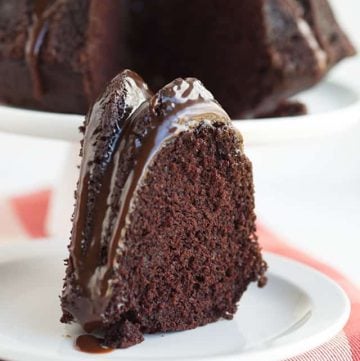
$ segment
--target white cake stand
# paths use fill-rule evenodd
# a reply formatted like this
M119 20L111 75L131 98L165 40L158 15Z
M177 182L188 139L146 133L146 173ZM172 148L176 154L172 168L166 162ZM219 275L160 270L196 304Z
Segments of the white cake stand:
M327 137L347 130L358 122L360 118L360 92L354 87L335 79L331 81L327 80L310 90L298 95L297 99L304 102L309 107L309 114L304 116L265 119L249 120L234 120L234 126L242 132L246 146L251 146L271 144L282 142L290 142ZM79 115L43 112L16 108L0 105L0 131L24 135L69 141L71 145L65 169L51 201L48 223L48 230L51 236L63 237L68 238L71 216L73 208L73 194L78 174L77 166L79 162L78 158L80 134L78 129L83 122L84 116Z

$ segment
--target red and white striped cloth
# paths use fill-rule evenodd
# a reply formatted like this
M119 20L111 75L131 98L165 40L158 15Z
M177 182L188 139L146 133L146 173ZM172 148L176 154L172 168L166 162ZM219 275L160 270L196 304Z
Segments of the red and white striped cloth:
M360 289L345 278L335 270L328 266L293 248L282 241L276 236L263 227L259 225L258 232L260 241L264 250L279 254L299 261L307 264L329 276L342 286L347 293L351 301L352 308L350 318L343 331L330 341L323 345L313 350L299 356L292 358L290 361L360 361ZM51 191L47 191L38 192L27 196L16 197L0 202L0 240L19 239L29 238L29 240L33 239L46 237L45 224Z

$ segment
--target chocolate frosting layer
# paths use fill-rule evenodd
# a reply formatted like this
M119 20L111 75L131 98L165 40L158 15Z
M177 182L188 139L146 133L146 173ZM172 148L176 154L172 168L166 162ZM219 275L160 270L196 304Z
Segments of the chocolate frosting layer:
M32 22L28 30L28 38L25 47L25 57L33 85L33 95L36 100L41 101L44 92L39 65L39 55L48 31L50 21L64 0L35 0L33 5Z
M126 70L113 80L103 96L96 103L86 119L82 161L70 251L70 257L80 289L81 296L70 307L69 311L88 332L101 328L106 310L112 295L112 287L119 257L126 249L125 235L130 222L129 217L135 205L138 191L155 154L175 136L183 131L191 131L202 122L210 124L231 122L225 112L198 80L192 78L176 80L165 87L152 97L146 85L137 74ZM125 162L129 151L131 152L132 165L119 189L119 177L121 165Z

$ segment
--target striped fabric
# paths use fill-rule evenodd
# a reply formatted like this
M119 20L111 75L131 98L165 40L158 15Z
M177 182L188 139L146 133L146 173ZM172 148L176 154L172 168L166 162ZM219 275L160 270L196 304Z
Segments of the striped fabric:
M360 361L360 289L350 282L335 270L325 264L321 263L296 249L293 248L277 238L273 233L270 232L265 228L259 225L258 230L259 238L264 250L283 255L301 262L305 263L326 274L337 282L347 293L351 301L352 307L350 318L343 331L330 341L323 345L302 355L292 358L290 361ZM13 198L0 202L0 240L21 239L28 238L29 240L37 238L46 237L45 226L50 194L49 189L26 196Z

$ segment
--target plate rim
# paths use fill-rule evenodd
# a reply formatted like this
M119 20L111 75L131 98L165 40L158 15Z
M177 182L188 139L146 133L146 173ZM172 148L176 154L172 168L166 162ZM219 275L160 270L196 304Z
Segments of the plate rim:
M209 360L216 361L224 360L229 361L235 360L240 361L257 361L261 360L272 361L289 358L311 350L327 342L337 335L343 328L350 317L351 305L349 298L343 289L332 279L323 273L308 265L282 255L266 251L263 252L265 260L270 260L269 273L290 283L300 288L306 293L306 290L299 286L299 284L290 282L288 275L279 274L277 269L285 265L297 268L311 276L312 275L316 278L321 279L336 292L343 302L343 309L340 315L337 316L336 322L326 329L318 331L304 339L295 340L287 344L281 344L261 350L247 350L241 353L235 351L228 354L209 356L181 357L165 358L172 361L184 360L201 361ZM0 246L0 264L18 259L25 259L32 258L40 255L39 250L46 255L53 253L59 255L66 256L66 244L53 239L44 239L33 241L25 241L3 242ZM74 361L78 361L80 357L75 357L71 355L64 357L60 354L56 354L30 352L30 347L23 350L15 350L0 343L0 357L14 361L58 361L63 360ZM96 359L100 355L87 355L81 354L81 359ZM122 357L121 360L126 361L134 361L141 360L137 357ZM309 320L303 325L289 335L292 335L305 326L309 327ZM151 361L154 358L142 358L141 359ZM166 360L163 357L158 360ZM275 272L270 271L275 268ZM108 358L115 360L118 358Z

